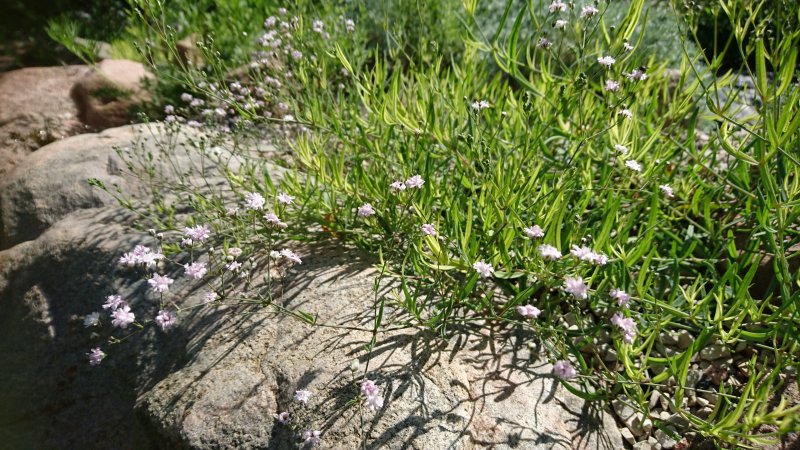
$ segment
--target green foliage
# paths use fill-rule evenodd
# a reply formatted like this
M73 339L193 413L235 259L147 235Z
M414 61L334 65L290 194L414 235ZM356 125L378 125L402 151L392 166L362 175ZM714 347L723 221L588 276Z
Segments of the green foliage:
M600 3L596 16L581 18L581 5L556 15L542 2L508 2L499 8L466 1L464 9L451 13L447 2L424 9L420 3L399 0L388 9L301 3L289 14L298 18L279 35L286 52L238 71L256 47L255 11L273 14L265 5L208 10L210 3L197 3L186 11L165 11L159 3L141 0L136 11L138 39L159 39L146 54L162 78L174 88L167 99L184 92L226 110L224 118L205 121L208 130L225 129L238 137L276 120L293 132L289 143L293 153L279 188L295 196L297 207L272 206L290 228L282 235L260 222L226 218L224 196L187 192L184 184L173 185L190 198L197 223L209 223L239 241L271 246L278 239L339 239L379 256L382 276L395 278L398 287L389 297L375 296L375 333L396 326L421 327L446 335L458 324L491 322L532 329L545 359L573 361L581 376L564 385L585 398L608 402L620 395L637 405L645 405L652 391L672 389L672 405L694 430L725 445L756 447L797 429L798 406L776 400L785 377L798 362L798 245L800 241L800 90L794 77L800 31L785 27L765 28L753 13L767 3L721 0L717 14L732 24L732 46L742 54L743 73L751 74L758 101L742 116L732 73L716 75L723 58L697 56L683 34L696 35L695 16L683 21L681 5L647 4L643 1ZM692 367L709 348L735 349L741 360L727 368L730 375L705 390L687 381ZM268 166L249 155L241 169L226 172L231 191L239 198L254 190L272 198L276 193ZM177 62L176 41L194 30L200 32L204 66ZM683 405L683 399L702 393L717 399L713 410L703 415ZM563 288L567 277L581 277L588 285L588 296L572 295ZM627 343L613 316L634 320L639 332ZM570 256L570 249L585 246L608 257L608 262ZM688 332L691 342L678 352L666 347L669 337ZM542 311L540 319L524 320L516 308L530 303ZM539 246L547 244L566 254L557 260L543 259ZM391 186L418 174L425 182L420 188ZM198 111L181 105L175 114L201 121ZM473 266L480 261L491 265L495 273L483 278ZM627 309L612 295L615 288L633 297ZM544 236L527 237L524 228L537 224ZM211 13L222 11L239 23L225 23ZM551 26L558 17L569 21L562 31ZM375 215L358 214L364 204L374 207ZM357 27L349 31L344 20L353 17ZM327 36L312 28L321 19ZM776 432L762 432L761 424L778 427ZM424 233L422 224L432 225L437 233ZM603 65L598 58L611 56L615 62Z

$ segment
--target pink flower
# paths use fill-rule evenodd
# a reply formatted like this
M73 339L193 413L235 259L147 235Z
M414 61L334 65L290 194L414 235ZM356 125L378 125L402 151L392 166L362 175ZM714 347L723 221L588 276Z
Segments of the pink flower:
M199 225L194 227L189 228L189 227L184 228L184 235L188 238L194 241L202 241L210 236L210 228L206 225Z
M572 366L570 362L566 360L559 360L554 363L553 369L553 373L559 378L564 380L568 380L574 378L577 374L575 370Z
M392 183L391 182L390 187L391 191L396 193L397 192L404 191L406 188L406 184L402 181L396 181Z
M599 10L595 7L591 5L586 5L588 6L583 7L580 16L582 18L590 18L599 12Z
M379 393L379 389L373 380L365 380L361 386L361 394L365 399L364 405L369 409L373 411L378 411L383 407L384 401L383 397L378 395Z
M604 57L599 57L597 60L599 64L607 68L611 68L611 67L616 61L613 57L609 56L602 56Z
M623 307L627 307L628 304L631 298L629 294L622 290L617 289L613 289L609 292L611 297L617 300L619 306Z
M160 310L155 318L156 323L162 330L166 330L171 327L175 325L177 320L177 316L174 312L166 310Z
M210 303L217 300L220 296L215 292L209 292L205 294L204 293L203 299L204 303Z
M532 225L534 226L524 228L523 230L527 237L531 239L535 238L539 238L544 236L544 232L541 227L537 225Z
M659 189L663 192L665 196L670 198L674 197L674 192L672 187L666 184L664 184L659 186Z
M620 86L618 82L614 81L615 80L608 79L605 83L604 88L606 91L610 91L614 92L618 91Z
M540 315L541 311L537 308L529 304L523 305L517 307L518 313L525 318L536 318Z
M132 252L125 253L119 260L120 264L127 266L134 266L138 264L143 264L149 267L155 265L157 261L163 259L164 255L153 251L149 248L141 245L137 245Z
M554 0L549 6L549 11L552 13L561 12L566 11L567 7L567 5L560 0Z
M266 202L263 196L256 192L252 192L245 195L245 205L248 209L257 210L262 210Z
M588 295L588 287L583 281L582 277L571 277L567 276L565 279L564 285L563 287L565 291L573 296L578 299L586 299Z
M543 259L547 259L554 260L560 259L562 256L561 252L553 246L546 244L538 246L538 250Z
M437 233L435 228L434 225L430 224L423 224L421 227L421 231L426 235L436 235Z
M494 271L493 265L487 263L483 260L475 262L472 267L479 273L481 277L485 278L491 276Z
M367 396L363 405L374 412L378 411L382 408L384 404L384 400L382 396L376 395Z
M639 69L636 69L625 75L628 79L632 81L638 81L647 79L647 75L644 71Z
M278 414L276 414L273 416L277 421L283 425L284 425L288 424L290 420L289 416L289 412L282 412Z
M605 265L608 261L608 257L602 253L596 252L585 246L580 247L573 245L571 250L571 254L580 260L590 262L594 264L601 265Z
M127 328L128 325L134 322L136 316L131 311L129 305L124 305L117 309L112 313L112 325L123 329Z
M184 264L185 274L191 278L195 279L199 279L203 277L207 273L207 269L205 263L199 262L188 264Z
M623 333L623 341L627 343L632 344L637 332L635 321L631 318L625 318L621 313L615 313L610 320L612 324L619 328Z
M169 285L171 285L174 280L168 277L159 275L160 274L155 273L148 281L151 287L157 292L161 293L165 292L169 290Z
M87 353L89 360L90 365L95 366L100 364L102 360L106 357L106 354L98 347L91 349L89 353Z
M363 396L369 396L374 395L378 393L379 389L373 380L365 380L361 385L360 391Z
M298 264L301 264L302 262L301 258L295 253L288 249L284 249L280 251L280 254L284 257Z
M276 215L273 213L268 213L263 216L263 218L270 224L276 226L280 228L287 228L288 226L286 223L282 222L280 218Z
M235 261L233 261L225 265L227 271L236 272L240 270L242 266L242 263Z
M106 297L106 302L102 305L103 309L108 309L115 310L123 306L127 306L127 302L119 295L113 294L115 295L110 295Z
M370 203L366 203L364 204L358 208L357 212L360 217L369 217L375 214L375 211Z
M414 188L421 189L425 182L420 175L415 175L406 180L405 183L406 187L409 188Z
M321 432L318 430L306 430L303 435L304 445L313 447L319 445L320 441L320 436Z
M277 197L278 201L283 204L288 205L293 203L294 201L294 197L289 195L285 193L280 193Z
M312 394L312 392L307 390L297 390L294 396L294 400L304 404L307 404Z

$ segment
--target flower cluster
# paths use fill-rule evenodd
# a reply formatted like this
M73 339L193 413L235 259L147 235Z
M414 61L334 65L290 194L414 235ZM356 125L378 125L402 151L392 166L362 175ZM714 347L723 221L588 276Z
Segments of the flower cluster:
M379 389L373 380L365 380L361 385L361 394L364 399L364 405L373 412L379 410L383 407L384 401L383 397L379 395Z

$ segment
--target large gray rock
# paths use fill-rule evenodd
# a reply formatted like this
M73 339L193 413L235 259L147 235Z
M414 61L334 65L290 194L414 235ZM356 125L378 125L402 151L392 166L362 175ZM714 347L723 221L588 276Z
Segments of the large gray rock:
M77 118L77 109L69 95L70 88L77 80L82 78L89 70L86 66L64 66L62 67L38 67L26 68L0 74L0 143L0 182L10 170L31 152L48 143L82 132L83 126Z
M552 367L531 356L526 344L534 336L514 330L489 334L476 329L456 330L451 341L442 340L429 331L413 329L380 333L371 356L363 348L371 339L373 271L360 255L343 252L341 248L311 248L303 250L303 264L293 268L280 284L280 306L310 313L324 326L313 327L264 307L239 319L232 313L229 326L220 328L191 354L192 363L169 375L143 397L142 414L164 440L164 448L293 448L303 429L323 430L323 448L346 449L360 448L365 440L368 448L396 448L443 449L448 448L623 449L622 438L610 416L566 391L551 374ZM364 367L369 367L368 378L377 381L387 402L377 414L346 404L357 396ZM305 407L291 399L298 388L315 393ZM289 410L296 431L278 423L271 416ZM196 337L199 329L196 318L182 323ZM353 360L359 360L361 370L355 378L348 368Z

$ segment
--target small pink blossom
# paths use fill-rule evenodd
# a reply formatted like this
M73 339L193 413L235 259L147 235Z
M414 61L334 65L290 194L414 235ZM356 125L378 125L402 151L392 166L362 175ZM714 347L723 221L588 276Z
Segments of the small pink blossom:
M148 280L148 284L157 292L161 293L165 292L169 290L169 286L175 281L167 276L162 276L156 273Z
M523 229L523 230L527 237L531 239L536 238L540 238L544 236L544 232L542 228L538 225L532 225L534 226L527 227Z
M573 296L578 299L586 299L588 295L588 287L583 281L582 277L574 277L566 276L563 287L565 291Z
M297 264L301 264L302 262L301 258L295 253L292 251L288 249L284 249L280 251L281 256L282 256Z
M127 306L127 303L120 295L114 294L106 297L106 301L101 308L115 310L123 306Z
M360 217L369 217L375 214L375 211L371 204L367 203L365 203L358 208L357 212Z
M625 75L629 80L634 81L639 81L647 79L647 75L644 71L639 69L636 69Z
M610 79L609 79L605 81L604 90L614 92L618 91L620 86L618 82Z
M273 416L277 421L283 425L285 425L289 423L290 419L289 412L284 411L278 414L274 414Z
M577 374L575 370L569 361L565 360L559 360L554 363L553 369L553 373L559 378L565 380L569 380L575 377Z
M312 394L312 392L307 390L297 390L294 396L294 400L304 404L307 404Z
M266 202L264 197L260 194L256 192L252 192L245 195L245 205L248 209L257 210L262 210Z
M554 0L549 6L548 8L551 13L562 12L567 10L567 5L560 0Z
M608 69L609 68L617 61L612 57L610 56L602 56L597 59L598 63Z
M517 310L520 315L525 318L537 318L541 314L541 310L529 304L525 305L521 305L517 307Z
M233 261L225 265L227 271L236 272L240 270L243 264L237 261Z
M475 262L472 267L479 273L482 278L490 277L495 270L492 265L487 263L483 260Z
M406 184L402 181L395 181L390 184L390 188L392 192L397 192L404 191L406 188Z
M132 251L124 254L119 260L120 264L127 266L135 266L139 264L142 264L148 267L154 266L158 261L164 258L164 255L153 251L148 247L137 245Z
M434 225L425 223L421 227L421 231L426 235L436 235L437 233L436 229L435 229Z
M609 294L611 298L613 298L617 300L619 306L623 307L627 307L629 302L631 298L629 294L622 290L618 289L612 289Z
M633 117L633 112L628 109L625 108L618 111L618 115L622 116L627 119L632 119Z
M361 394L365 399L364 405L372 411L378 411L383 407L384 401L383 397L379 395L379 389L373 380L365 380L361 385Z
M287 228L288 226L289 225L282 221L281 220L276 214L269 212L271 213L266 213L263 217L267 223L268 223L279 228Z
M210 303L216 301L219 297L219 295L215 292L209 292L203 295L203 299L204 303Z
M592 5L588 5L584 7L583 6L580 16L582 18L590 18L597 14L599 11L597 8Z
M414 175L405 181L405 184L407 188L414 188L421 189L425 182L420 175Z
M194 241L202 241L210 236L210 228L206 225L198 225L194 227L188 227L184 228L184 236Z
M127 326L135 321L135 316L128 305L124 305L112 312L112 325L123 329L127 328Z
M321 432L318 430L306 430L303 435L304 445L314 447L319 445L321 438L320 439Z
M615 313L610 320L612 324L619 328L623 334L623 341L627 343L632 344L637 332L635 321L631 318L626 318L620 313Z
M177 321L177 315L172 311L164 310L160 310L155 318L156 323L162 330L166 330L171 327L175 325Z
M538 250L543 259L556 260L561 258L562 256L561 252L555 247L547 244L543 244L538 247Z
M184 264L185 274L189 277L195 279L199 279L203 277L207 272L206 264L201 262L196 262L189 264Z
M674 197L674 191L672 187L666 184L659 185L659 189L663 192L665 196L670 198Z
M279 193L277 197L278 201L283 204L288 205L292 204L294 201L294 197L289 195L285 193Z
M99 365L106 355L99 347L97 347L90 350L90 351L87 355L89 359L89 364L93 366Z

